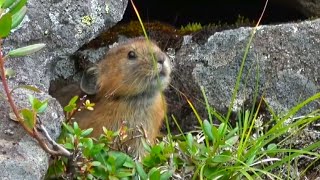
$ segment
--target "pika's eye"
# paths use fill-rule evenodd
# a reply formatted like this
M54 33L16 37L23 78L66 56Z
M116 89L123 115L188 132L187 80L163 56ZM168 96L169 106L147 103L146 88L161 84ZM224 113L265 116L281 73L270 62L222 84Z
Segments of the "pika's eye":
M133 51L129 51L128 55L128 59L132 60L136 59L136 53Z

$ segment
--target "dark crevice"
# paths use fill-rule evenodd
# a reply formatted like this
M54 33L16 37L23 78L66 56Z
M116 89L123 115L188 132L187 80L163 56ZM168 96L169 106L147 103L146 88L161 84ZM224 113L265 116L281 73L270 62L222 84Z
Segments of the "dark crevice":
M230 24L234 23L239 15L240 15L251 20L257 21L261 13L265 3L265 0L214 0L216 1L208 0L197 1L193 0L142 0L134 2L137 7L144 22L151 22L155 20L165 22L178 27L185 25L191 22L198 22L204 25L221 22ZM288 22L307 19L298 9L296 5L291 2L286 3L282 1L282 3L277 0L269 1L262 24L270 24ZM127 22L138 19L132 7L130 1L122 21Z

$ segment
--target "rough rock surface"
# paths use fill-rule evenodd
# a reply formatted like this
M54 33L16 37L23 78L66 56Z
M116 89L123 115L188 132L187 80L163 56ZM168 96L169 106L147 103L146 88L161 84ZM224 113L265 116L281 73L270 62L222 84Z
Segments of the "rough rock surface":
M258 97L264 96L268 104L278 113L284 113L289 109L311 96L320 91L320 34L319 30L320 26L320 20L308 21L296 24L285 24L273 26L260 26L256 33L250 48L245 64L239 92L232 110L237 110L244 104L248 102L252 104L256 85L257 67L259 70L258 93ZM241 28L237 29L218 32L209 37L206 43L199 44L193 41L191 37L185 37L185 43L175 55L172 83L175 88L171 88L168 94L171 113L175 115L185 129L190 130L194 129L194 125L198 125L190 108L185 99L185 96L192 102L203 117L207 117L202 94L200 90L200 86L204 87L210 104L218 111L224 113L230 105L232 94L244 53L252 28ZM320 107L320 102L318 101L310 104L299 112L300 115L306 113Z
M270 0L273 1L275 3L285 4L287 6L291 7L295 9L303 14L308 17L314 16L318 17L320 14L320 1L318 0Z
M20 85L33 85L40 89L43 93L33 94L40 99L49 99L49 106L47 111L41 117L47 129L52 137L56 138L60 131L60 124L63 118L62 109L55 99L51 98L47 93L51 79L61 75L61 71L66 72L72 72L72 64L65 58L73 53L82 45L92 39L104 29L109 28L121 19L127 5L127 0L97 0L89 1L79 0L75 1L69 0L56 0L52 1L36 0L29 0L27 5L28 9L27 15L22 24L18 29L14 31L10 37L4 40L3 48L5 53L12 49L36 43L45 43L46 47L42 50L30 56L22 58L10 59L6 62L6 67L14 69L16 76L9 80L10 88ZM0 179L42 179L46 172L48 165L48 155L20 128L18 124L10 120L8 115L9 111L8 104L3 99L0 103L0 173ZM33 93L26 90L18 90L14 92L15 101L19 107L28 107L27 94ZM3 94L3 87L1 83L0 88L1 94Z

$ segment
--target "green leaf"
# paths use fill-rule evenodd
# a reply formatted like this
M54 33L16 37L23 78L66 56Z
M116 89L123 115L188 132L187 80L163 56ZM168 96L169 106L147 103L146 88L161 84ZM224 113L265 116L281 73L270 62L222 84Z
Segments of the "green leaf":
M30 130L32 131L33 127L34 128L36 121L34 114L34 112L28 109L22 109L21 112L22 115L24 120L23 122L29 129Z
M5 1L6 0L0 0L0 8L2 8L2 6Z
M86 148L91 149L92 149L94 144L93 145L93 140L90 138L85 138L81 140L81 141Z
M218 131L220 137L224 137L225 129L226 128L224 128L226 124L225 123L221 123L219 126Z
M75 104L79 97L80 96L74 96L69 102L68 104L71 105L71 104Z
M84 137L89 135L93 130L93 128L89 128L89 129L84 130L81 132L81 136Z
M64 111L67 112L71 112L76 109L76 105L72 104L73 105L68 105L64 107Z
M72 127L67 124L63 122L62 124L63 126L69 133L74 134L74 131Z
M35 98L31 95L27 96L29 97L29 101L31 104L33 109L38 113L43 113L46 109L48 105L48 100L46 100L42 102L40 101L36 98Z
M31 103L33 110L36 102L37 103L36 101L39 101L31 95L28 95L29 102Z
M240 136L234 136L225 141L226 146L227 145L232 146L238 141L239 137Z
M249 174L249 173L242 169L239 169L239 170L246 177L247 180L255 180L252 178L252 175ZM257 179L261 179L261 177L260 178L257 178ZM255 178L256 179L256 178Z
M25 56L33 53L38 51L44 47L46 45L42 43L38 44L36 44L20 48L10 51L8 54L10 57L16 57Z
M10 68L6 68L5 71L5 76L8 78L14 77L16 73L15 72L14 70Z
M17 86L12 89L10 93L12 94L14 90L19 89L20 88L29 90L39 93L41 93L41 91L37 88L33 86L27 85L20 85L22 86Z
M12 21L12 18L10 13L7 13L1 17L0 20L0 38L2 38L7 37L10 33Z
M267 150L276 150L277 149L277 145L274 143L272 143L267 146Z
M85 157L95 156L97 154L93 153L94 145L93 140L90 138L81 138L80 140L81 144L80 142L79 145L83 150L82 152Z
M48 105L48 100L45 101L40 103L39 106L36 107L36 109L37 113L41 114L42 113L47 109Z
M147 152L151 152L151 148L150 147L146 142L144 138L141 138L141 141L144 148Z
M79 97L80 96L74 96L69 102L67 106L64 107L64 111L67 112L72 112L72 111L77 109L77 104L76 103Z
M71 143L65 143L63 146L68 149L73 150L74 149L74 145Z
M249 156L246 161L246 164L250 164L249 165L253 163L255 159L256 155L256 152L253 152L255 153L251 155L253 156Z
M96 154L101 153L99 152L103 149L106 149L107 151L108 146L104 146L106 145L103 143L98 144L94 145L92 149L90 151L91 154Z
M239 127L237 126L229 132L227 136L226 134L226 139L228 139L237 134L238 134L239 130Z
M231 160L232 159L231 154L231 152L227 151L223 152L222 154L214 156L212 160L213 162L218 163L225 163Z
M129 168L134 168L135 167L135 163L134 162L130 156L127 156L126 162L123 164L124 167Z
M12 16L12 23L11 28L13 29L17 27L22 21L24 18L26 14L27 10L26 6L23 6L19 11Z
M115 163L115 158L113 156L109 156L107 159L106 168L108 172L109 170L110 174L114 174L116 170L114 165Z
M212 133L214 138L216 139L220 139L220 135L217 128L215 126L211 126L212 128Z
M118 178L121 178L121 180L125 180L128 179L129 180L129 178L126 178L127 177L132 177L135 173L134 172L133 170L125 169L120 170L122 171L117 171L116 174ZM130 180L131 179L133 178L130 178Z
M125 162L126 162L127 156L126 155L121 153L116 159L115 163L115 167L118 168L122 167Z
M25 5L27 1L28 0L20 0L19 2L15 4L12 8L10 8L9 12L12 14L16 14L24 5L25 7Z
M135 168L135 164L131 157L124 153L123 152L115 151L110 150L109 152L108 150L108 156L112 159L114 160L113 164L112 164L118 173L121 171ZM101 159L100 157L99 159ZM125 168L122 168L123 167ZM120 170L121 169L123 170Z
M268 144L267 149L268 150L276 150L277 149L277 145L274 143L270 143L272 144ZM269 156L275 156L276 154L276 152L272 153L268 153Z
M74 122L73 125L73 129L79 129L78 123L76 122Z
M109 175L108 178L110 180L119 180L117 177Z
M166 180L170 179L171 176L172 178L173 172L172 170L169 171L165 171L165 172L161 174L160 179L161 180Z
M90 164L93 166L100 166L101 164L102 163L98 161L94 161Z
M205 166L203 170L203 174L206 178L207 179L220 180L221 178L221 180L230 178L230 176L231 174L228 176L227 172L223 171L222 167L224 166L216 167L218 166L213 167L209 166ZM227 176L228 178L223 178L223 176ZM226 171L228 171L227 169ZM229 172L231 173L233 172Z
M162 150L161 146L157 145L153 146L151 149L151 153L152 155L156 155L159 156Z
M191 148L192 148L193 142L193 136L190 134L192 133L188 133L186 137L187 137L186 141L187 140L188 147Z
M73 125L73 127L75 135L80 136L82 131L81 130L79 127L78 123L76 122L74 122Z
M8 8L17 0L5 0L5 1L2 6L1 8L4 9Z
M147 180L148 178L148 177L141 164L137 161L135 162L136 164L136 169L138 173L138 174L142 180Z
M73 122L73 128L75 132L75 134L79 134L80 136L81 132L81 128L80 130L79 126L77 122Z
M204 120L203 123L203 127L204 133L208 138L209 140L213 140L214 138L212 132L212 126L209 122L208 120Z
M91 174L87 174L87 179L91 180L94 179L95 179L93 175Z
M154 168L151 169L148 174L149 174L149 176L150 180L160 180L160 171L154 167Z

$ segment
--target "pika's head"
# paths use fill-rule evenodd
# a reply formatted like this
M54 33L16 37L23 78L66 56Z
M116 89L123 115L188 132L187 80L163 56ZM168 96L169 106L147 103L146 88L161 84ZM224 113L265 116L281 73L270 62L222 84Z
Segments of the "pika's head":
M100 61L97 65L86 70L82 78L80 88L86 93L91 95L98 94L105 96L112 96L123 97L136 96L146 94L152 94L163 90L169 85L171 69L168 56L153 42L149 41L144 38L135 38L109 50L104 59Z

